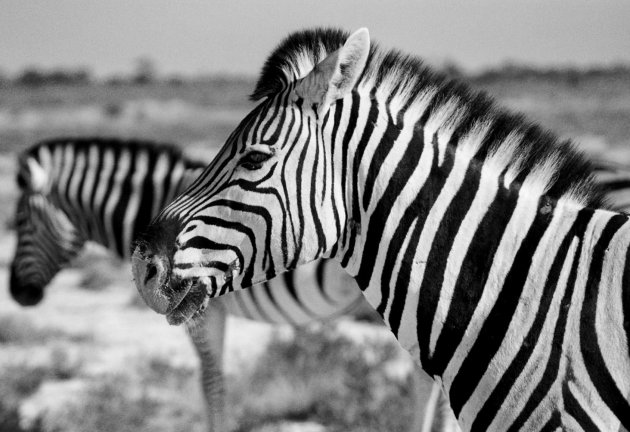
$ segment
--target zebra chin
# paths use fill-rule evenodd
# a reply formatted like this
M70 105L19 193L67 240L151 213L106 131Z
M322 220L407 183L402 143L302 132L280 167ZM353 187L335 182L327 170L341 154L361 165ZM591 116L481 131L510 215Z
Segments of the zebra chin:
M191 287L183 290L187 292L178 304L174 304L172 308L166 313L167 322L171 325L180 325L190 321L194 321L202 316L211 298L209 294L206 286L198 281L185 283ZM180 292L182 289L173 288Z
M200 317L206 309L210 298L220 294L231 288L231 279L226 279L222 271L217 276L191 277L179 277L172 272L169 258L162 255L148 253L146 248L137 247L132 256L132 269L134 281L138 291L145 303L156 312L165 316L170 325L179 325Z
M182 278L172 277L169 289L173 292L185 293L178 304L172 302L172 306L166 314L167 322L172 325L178 325L201 318L209 302L212 298L233 290L231 278L225 278L223 274L216 276L207 276L199 278Z

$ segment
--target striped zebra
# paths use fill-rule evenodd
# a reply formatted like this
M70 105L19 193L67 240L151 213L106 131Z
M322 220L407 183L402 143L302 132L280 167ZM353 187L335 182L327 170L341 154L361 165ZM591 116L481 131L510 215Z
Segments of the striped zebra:
M595 177L598 187L602 193L606 195L608 205L614 210L627 213L630 212L630 172L627 166L617 163L601 159L594 161Z
M252 98L260 103L239 124L215 158L188 190L164 209L138 241L131 261L136 283L147 304L174 324L199 318L208 299L267 280L284 271L321 257L334 258L357 282L370 304L380 313L401 344L428 374L441 383L463 430L619 430L620 423L630 429L630 348L630 265L626 264L630 243L629 216L606 209L593 181L591 164L568 143L495 105L488 97L434 73L416 58L372 45L365 28L350 35L339 30L317 29L290 34L267 59Z
M131 241L167 203L184 190L200 172L201 164L185 157L174 147L147 142L124 141L113 139L94 138L90 139L56 139L36 144L20 156L17 181L21 191L17 206L16 223L18 242L11 268L10 292L14 299L26 307L42 301L45 287L59 270L80 252L86 241L93 241L105 246L121 257L128 259ZM304 325L317 320L328 320L360 307L364 300L354 282L332 261L328 260L288 273L256 289L240 292L211 302L206 321L192 324L187 329L200 360L209 430L226 431L222 363L226 314L276 324ZM418 397L416 401L417 417L411 430L417 432L423 419L435 419L436 424L447 422L446 414L438 410L441 402L435 388L426 407ZM425 429L430 432L433 422L425 424Z

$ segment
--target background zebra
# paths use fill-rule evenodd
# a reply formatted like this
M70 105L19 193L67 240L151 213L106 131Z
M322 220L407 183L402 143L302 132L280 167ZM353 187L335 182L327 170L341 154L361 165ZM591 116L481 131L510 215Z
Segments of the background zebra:
M42 300L46 285L59 270L80 252L86 241L96 241L122 257L128 258L130 242L172 198L183 191L199 173L201 164L185 157L174 147L154 143L95 138L91 139L58 139L39 143L23 153L19 159L18 183L22 192L17 204L16 221L18 243L11 269L10 293L21 305L33 305ZM202 388L206 398L209 427L213 432L225 430L224 385L222 363L226 314L274 324L303 325L316 320L327 320L360 308L364 303L361 293L350 278L332 261L321 261L261 285L258 289L223 297L211 302L204 321L199 321L188 327L188 332L199 355L202 374ZM448 424L444 401L439 401L440 392L436 386L425 408L420 398L416 398L417 416L410 430L419 431L421 421L425 431L430 431L434 420L436 424Z
M630 208L630 172L626 166L613 162L602 160L597 160L594 164L596 180L599 188L602 193L606 195L606 202L611 209L623 212L628 213Z
M190 188L159 215L135 250L133 261L136 284L150 306L174 323L194 319L205 299L273 277L277 273L322 256L335 257L354 278L402 344L449 393L451 405L466 430L618 430L620 422L630 428L630 406L625 398L630 391L629 310L626 257L630 244L628 216L600 208L602 201L592 184L590 164L565 143L520 118L499 110L485 97L434 75L417 60L394 51L384 52L371 45L365 28L350 36L340 31L320 30L293 33L269 56L252 98L263 101L240 123L216 158Z

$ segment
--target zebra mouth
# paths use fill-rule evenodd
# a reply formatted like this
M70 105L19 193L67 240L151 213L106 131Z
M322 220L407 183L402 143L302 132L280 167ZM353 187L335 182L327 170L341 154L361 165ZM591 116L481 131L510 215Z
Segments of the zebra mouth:
M203 313L207 307L210 299L210 296L203 285L198 282L194 282L187 294L182 298L180 302L173 307L171 311L166 314L167 322L171 325L180 325L192 319L194 320L199 318Z

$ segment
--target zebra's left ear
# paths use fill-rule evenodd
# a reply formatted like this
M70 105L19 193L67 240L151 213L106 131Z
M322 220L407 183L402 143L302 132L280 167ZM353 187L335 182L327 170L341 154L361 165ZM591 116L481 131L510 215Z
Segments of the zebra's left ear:
M322 116L333 102L344 97L352 91L366 65L370 49L370 40L367 28L361 28L352 34L341 48L329 55L315 66L311 72L299 81L295 88L296 96L303 98L308 106L317 105L318 115Z

